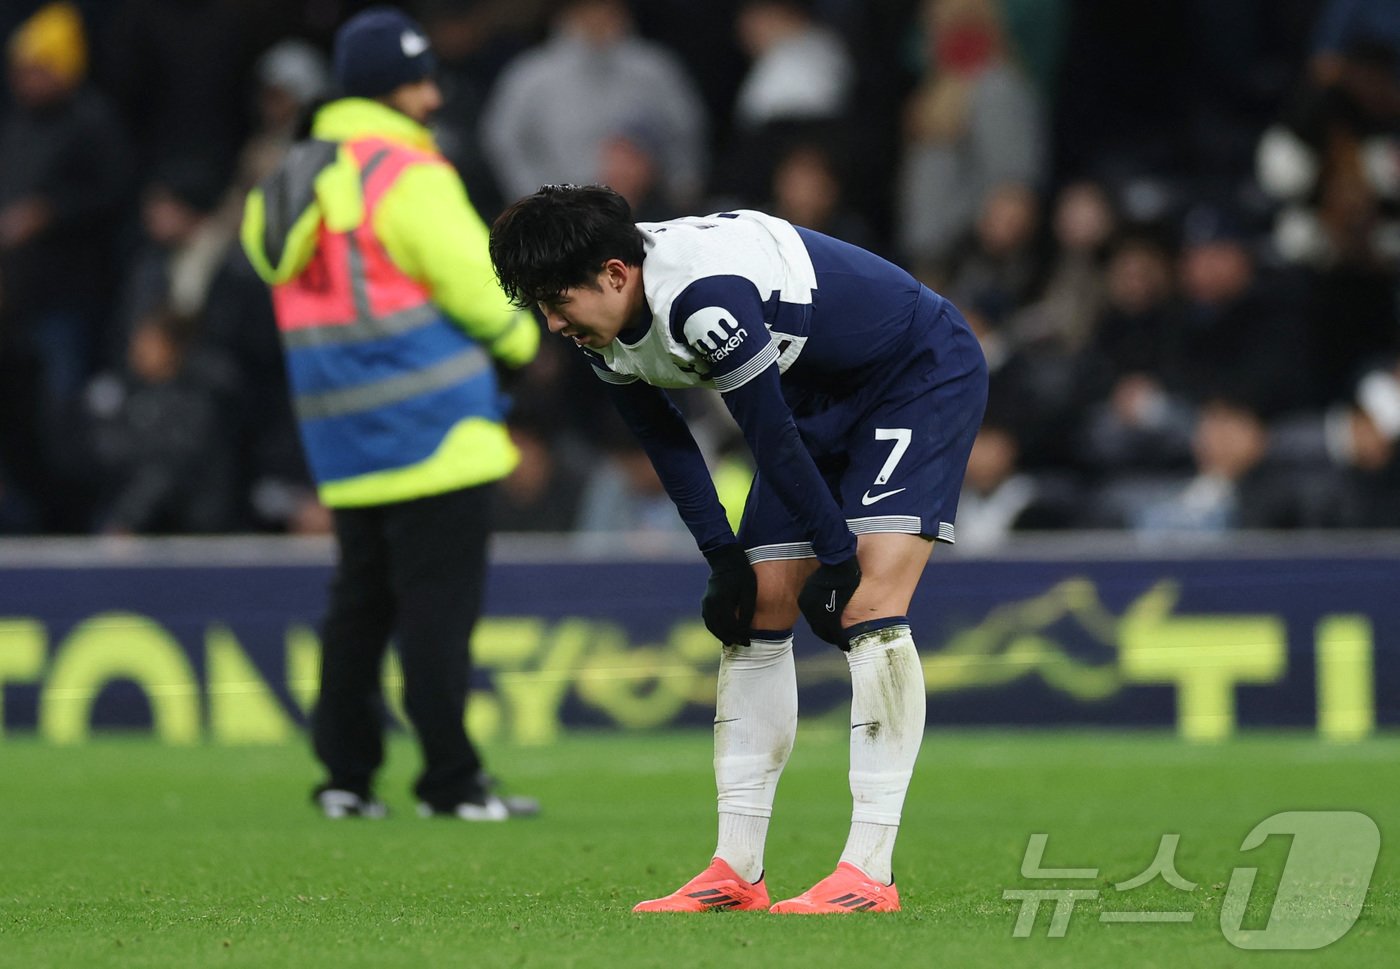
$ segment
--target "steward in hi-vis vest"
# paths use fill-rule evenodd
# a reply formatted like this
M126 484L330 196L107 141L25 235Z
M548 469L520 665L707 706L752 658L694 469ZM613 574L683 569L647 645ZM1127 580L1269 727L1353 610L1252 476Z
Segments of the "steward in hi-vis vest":
M364 506L406 500L500 479L512 471L518 457L504 429L491 357L516 367L532 360L540 333L530 315L514 310L498 288L487 252L487 229L471 206L459 177L435 147L426 127L374 99L346 98L327 104L315 116L311 139L297 144L279 169L248 196L241 240L258 274L270 284L305 451L323 502L332 507Z
M534 358L541 338L533 317L512 307L498 286L488 251L488 235L458 176L437 150L425 123L442 102L429 41L419 25L396 7L372 7L351 18L336 33L333 65L342 97L316 112L310 138L294 146L280 167L249 194L240 238L256 271L269 283L306 457L334 523L337 557L321 639L319 692L311 718L311 743L328 776L312 792L312 801L328 818L383 817L385 808L372 789L384 756L381 670L391 636L403 673L403 706L424 756L414 790L421 814L494 822L539 811L534 799L499 795L465 729L472 632L481 611L496 481L508 475L519 459L505 429L494 364L520 368Z

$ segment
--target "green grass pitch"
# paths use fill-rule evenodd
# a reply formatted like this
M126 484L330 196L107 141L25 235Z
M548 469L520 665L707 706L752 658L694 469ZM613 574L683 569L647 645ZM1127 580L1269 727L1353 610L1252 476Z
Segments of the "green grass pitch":
M386 821L325 822L305 800L317 771L303 748L164 748L136 738L107 738L82 747L56 748L11 736L0 743L0 966L9 967L594 967L956 967L1214 967L1333 966L1363 969L1400 965L1400 858L1389 839L1400 833L1400 736L1335 747L1303 734L1250 734L1216 746L1192 746L1157 732L929 732L910 795L895 864L905 908L899 915L807 918L748 913L640 917L629 912L634 901L671 890L706 863L715 837L709 739L702 731L655 735L577 734L547 748L492 748L489 763L515 790L540 795L546 811L540 819L496 825L417 819L408 792L417 754L402 738L393 745L381 790L394 813ZM1239 851L1246 833L1274 812L1303 810L1359 810L1379 824L1383 845L1361 918L1341 940L1315 951L1255 952L1236 949L1221 935L1220 911L1232 868L1252 865L1260 870L1244 926L1262 929L1290 844L1277 837L1251 852ZM849 813L844 732L817 725L803 731L779 791L766 859L774 899L799 892L835 865ZM1043 908L1030 938L1012 938L1019 903L1002 898L1006 888L1097 888L1100 898L1078 903L1063 938L1047 938L1051 911ZM1177 834L1176 871L1199 887L1187 893L1161 880L1121 894L1113 886L1146 870L1164 834ZM1019 874L1029 836L1048 834L1042 865L1100 869L1089 881L1033 881ZM1098 915L1113 910L1180 910L1193 914L1190 924L1108 924Z

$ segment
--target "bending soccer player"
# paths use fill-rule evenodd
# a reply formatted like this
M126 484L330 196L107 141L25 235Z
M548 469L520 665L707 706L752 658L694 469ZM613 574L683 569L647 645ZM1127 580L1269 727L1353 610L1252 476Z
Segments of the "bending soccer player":
M846 652L852 679L850 784L854 803L849 837L835 872L795 898L772 905L773 912L810 913L899 910L891 859L905 796L924 730L927 693L906 612L935 541L951 542L960 484L986 400L987 370L978 343L955 307L897 267L862 249L751 210L634 225L627 202L609 188L548 185L510 207L491 229L490 252L504 291L519 305L538 304L550 329L580 346L640 441L712 569L701 607L706 626L722 643L714 730L720 837L710 866L673 894L636 905L641 912L768 908L763 851L776 787L794 742L798 702L791 643L799 612L820 638ZM662 387L716 388L744 434L758 467L736 539L694 439Z

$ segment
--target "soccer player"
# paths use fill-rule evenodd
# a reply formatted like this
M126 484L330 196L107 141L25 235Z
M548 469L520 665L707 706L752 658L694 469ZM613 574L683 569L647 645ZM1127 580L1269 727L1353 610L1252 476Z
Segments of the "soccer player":
M644 448L712 569L700 610L707 627L722 643L714 727L720 834L711 865L673 894L636 905L640 912L768 909L764 847L777 781L793 746L798 715L792 632L800 613L820 638L846 652L852 679L850 784L854 803L849 837L835 871L806 892L770 907L781 914L899 910L891 863L901 812L925 725L926 690L906 611L935 541L951 542L959 488L985 403L988 372L978 343L955 306L901 269L862 249L751 210L634 225L627 202L607 187L554 185L523 198L501 215L491 230L490 253L504 291L518 305L538 305L550 329L580 346ZM736 539L694 439L663 388L694 386L717 389L744 434L758 467Z

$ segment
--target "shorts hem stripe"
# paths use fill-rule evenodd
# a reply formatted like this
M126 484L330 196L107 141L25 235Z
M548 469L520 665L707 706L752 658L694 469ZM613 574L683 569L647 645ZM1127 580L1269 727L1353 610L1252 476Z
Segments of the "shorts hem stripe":
M888 515L846 520L853 534L884 533L896 533L919 534L923 532L923 521L917 516Z
M764 545L744 550L750 564L766 561L792 560L816 557L811 542L794 542Z

